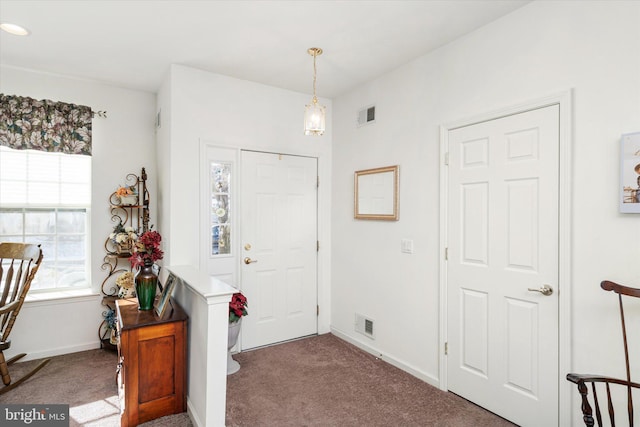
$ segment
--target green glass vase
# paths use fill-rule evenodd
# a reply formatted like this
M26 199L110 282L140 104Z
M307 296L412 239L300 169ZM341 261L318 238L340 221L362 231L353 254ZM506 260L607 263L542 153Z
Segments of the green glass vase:
M152 310L156 292L158 277L153 271L153 262L149 260L145 260L144 264L139 270L135 277L136 290L139 306L139 310Z

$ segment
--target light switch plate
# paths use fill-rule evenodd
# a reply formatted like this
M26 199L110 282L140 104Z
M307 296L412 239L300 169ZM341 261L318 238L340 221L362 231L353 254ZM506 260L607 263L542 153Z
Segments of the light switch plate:
M414 251L414 244L413 240L409 239L402 239L401 242L401 252L404 253L412 254Z

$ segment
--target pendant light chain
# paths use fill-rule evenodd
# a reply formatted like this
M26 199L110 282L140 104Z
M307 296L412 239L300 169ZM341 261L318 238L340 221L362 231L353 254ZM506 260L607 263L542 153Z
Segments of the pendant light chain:
M313 103L316 104L317 104L316 88L316 62L317 52L314 52L313 57L313 68L314 72L313 77Z
M304 127L304 131L305 135L314 135L319 136L323 135L325 131L326 113L326 107L322 106L318 103L317 92L317 57L323 53L323 49L316 47L312 47L307 50L307 53L313 57L313 97L310 103L305 106Z

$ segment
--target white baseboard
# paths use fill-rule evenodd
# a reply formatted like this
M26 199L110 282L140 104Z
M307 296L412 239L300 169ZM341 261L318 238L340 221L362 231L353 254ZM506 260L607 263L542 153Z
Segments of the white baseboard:
M34 360L50 357L73 353L83 351L96 349L100 349L100 341L93 341L95 342L84 343L71 346L61 347L53 349L49 349L45 351L33 352L29 353L23 358L18 361L20 362ZM12 357L19 352L13 352L16 354L7 354L7 357Z
M188 396L187 397L187 412L192 422L195 427L202 427L203 425L201 421L194 410L190 400Z
M334 327L331 327L331 333L339 338L344 340L394 366L439 389L440 385L439 379L389 355L382 352L378 349L365 343L355 339L352 337Z

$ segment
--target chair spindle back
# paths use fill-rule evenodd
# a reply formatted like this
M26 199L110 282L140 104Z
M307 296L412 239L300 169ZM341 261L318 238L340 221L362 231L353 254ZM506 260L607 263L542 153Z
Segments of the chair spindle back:
M43 256L39 245L19 243L6 243L0 243L0 285L1 289L0 300L0 308L4 308L0 317L0 341L6 341L18 315L32 281L40 265Z
M629 350L627 336L627 325L625 319L623 296L640 298L640 289L628 287L609 281L602 281L601 288L606 291L612 291L618 294L618 302L621 322L624 352L626 379L622 379L600 376L569 373L566 379L576 384L582 400L581 407L585 426L593 426L597 420L598 426L603 426L603 412L600 406L596 384L603 384L606 392L606 409L611 427L616 425L615 419L614 400L612 396L612 386L620 386L626 389L628 423L629 427L634 427L633 390L640 390L640 384L631 380ZM594 409L592 408L588 398L589 389L587 385L590 382ZM595 408L595 421L592 415ZM623 390L619 388L620 393Z

